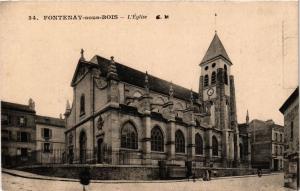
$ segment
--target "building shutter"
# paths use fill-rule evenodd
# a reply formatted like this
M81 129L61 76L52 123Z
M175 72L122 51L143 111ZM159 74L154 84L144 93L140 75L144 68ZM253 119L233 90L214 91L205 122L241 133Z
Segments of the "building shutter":
M17 132L17 141L21 141L21 133L19 132Z
M52 137L52 129L49 129L49 139L53 138Z
M51 143L49 143L49 149L52 154L53 151L53 144Z
M41 137L44 138L44 128L42 128L41 131Z

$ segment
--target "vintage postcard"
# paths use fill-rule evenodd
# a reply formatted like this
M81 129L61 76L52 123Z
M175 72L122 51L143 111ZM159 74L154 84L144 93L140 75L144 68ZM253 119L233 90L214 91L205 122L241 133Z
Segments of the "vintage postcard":
M97 2L4 2L0 2L1 150L2 190L9 191L25 190L29 191L122 190L162 190L166 191L201 190L211 191L270 190L297 190L299 186L299 112L298 89L298 1L245 2L241 1L183 2L128 2L115 1Z

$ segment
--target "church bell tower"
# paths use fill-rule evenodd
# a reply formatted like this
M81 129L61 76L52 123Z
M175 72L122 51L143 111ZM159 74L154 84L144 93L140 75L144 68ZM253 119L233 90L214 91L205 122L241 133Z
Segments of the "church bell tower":
M221 155L223 166L228 167L237 166L239 163L239 134L237 124L234 79L231 73L231 69L232 63L224 47L216 32L205 55L200 64L201 69L201 73L199 87L199 97L204 106L210 114L210 127L215 129L221 131L221 149L222 147Z

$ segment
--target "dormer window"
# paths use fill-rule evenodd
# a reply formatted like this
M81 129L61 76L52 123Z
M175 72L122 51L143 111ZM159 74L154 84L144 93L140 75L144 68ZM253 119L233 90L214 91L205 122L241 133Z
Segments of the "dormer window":
M80 116L84 115L85 113L85 97L83 93L80 98Z
M205 75L204 80L204 87L208 86L209 84L209 79L208 75Z
M211 84L215 84L216 82L216 72L214 72L216 71L212 72L211 80Z

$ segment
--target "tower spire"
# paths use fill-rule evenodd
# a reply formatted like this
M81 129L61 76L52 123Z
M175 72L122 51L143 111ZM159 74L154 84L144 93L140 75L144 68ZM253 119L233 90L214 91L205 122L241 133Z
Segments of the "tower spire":
M249 124L249 114L247 109L246 120L246 124Z
M145 90L146 94L149 94L149 80L148 73L146 70L145 79Z

